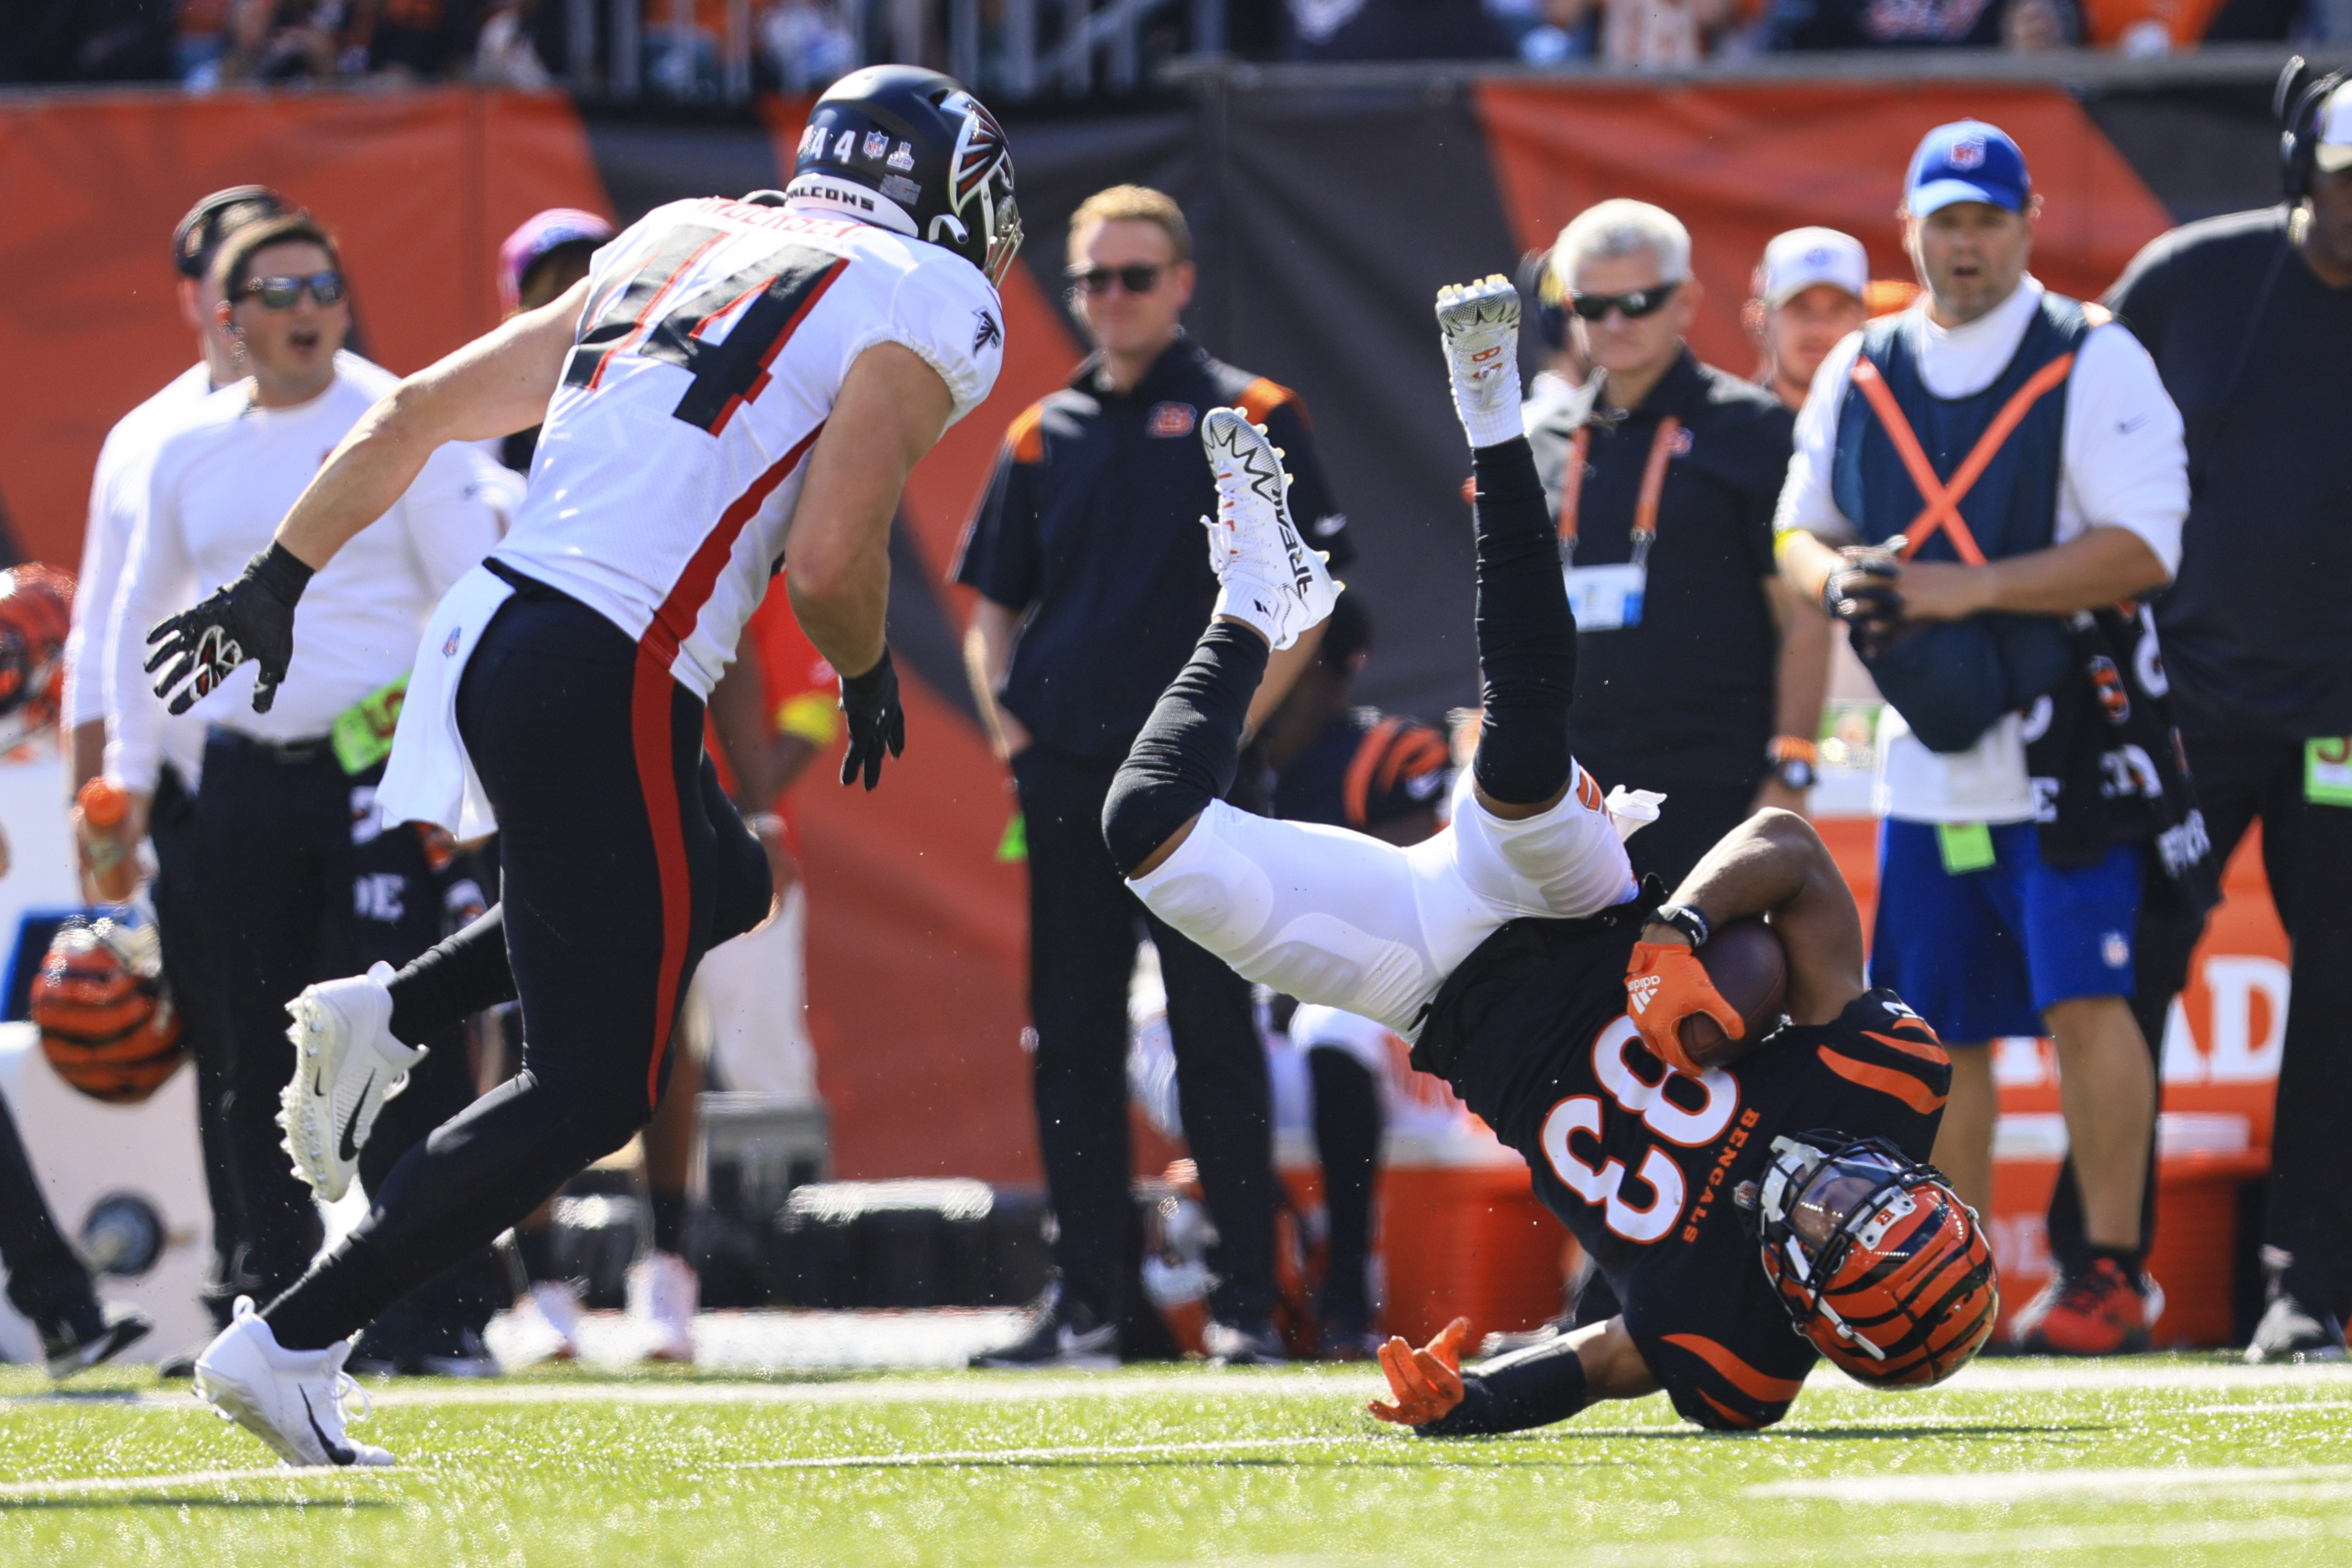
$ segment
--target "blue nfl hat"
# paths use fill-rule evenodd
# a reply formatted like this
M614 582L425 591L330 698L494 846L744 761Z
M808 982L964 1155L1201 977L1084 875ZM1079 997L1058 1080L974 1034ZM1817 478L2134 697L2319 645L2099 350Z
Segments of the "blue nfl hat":
M1995 126L1981 121L1965 121L1940 126L1927 134L1915 153L1906 176L1905 203L1911 215L1923 217L1943 206L1964 201L1982 202L2011 211L2022 211L2032 194L2031 181L2021 150L2011 137Z

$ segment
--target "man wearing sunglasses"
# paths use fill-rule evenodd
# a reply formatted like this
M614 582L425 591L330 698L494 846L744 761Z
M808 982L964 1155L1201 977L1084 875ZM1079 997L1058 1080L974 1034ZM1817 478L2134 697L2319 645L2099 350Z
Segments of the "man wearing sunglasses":
M1781 637L1797 606L1778 602L1773 588L1769 523L1790 446L1791 416L1769 392L1697 361L1683 342L1703 296L1691 269L1689 233L1671 214L1645 203L1614 199L1586 210L1561 231L1549 261L1570 310L1571 331L1594 372L1581 396L1542 410L1528 432L1554 511L1580 629L1578 709L1580 757L1601 784L1664 791L1669 798L1659 821L1630 847L1636 870L1676 884L1708 847L1760 805L1802 810L1822 691L1826 642Z
M181 321L195 338L199 359L121 420L106 437L94 476L66 662L64 722L69 732L73 790L102 773L107 732L106 660L113 643L117 591L131 537L145 502L148 472L157 446L173 426L213 393L243 378L233 339L215 315L220 297L210 270L226 237L247 224L284 213L287 203L264 185L241 185L213 192L195 203L174 230L172 259ZM204 721L185 715L160 720L162 757L146 827L157 868L148 889L156 915L166 975L197 1076L199 1108L215 1107L226 1088L226 1062L207 1002L210 972L200 952L208 921L190 895L196 868L192 821L204 746ZM233 1164L218 1114L201 1108L199 1118L215 1250L205 1300L223 1323L233 1300L237 1207ZM75 838L87 866L92 846L77 811ZM162 712L162 704L142 689L131 696Z
M1058 1226L1058 1290L1023 1342L985 1360L1004 1367L1095 1364L1118 1356L1118 1326L1132 1292L1126 1097L1127 994L1141 910L1105 850L1098 824L1113 774L1165 686L1189 658L1217 592L1198 522L1215 509L1211 478L1197 454L1198 423L1213 407L1240 405L1286 450L1304 542L1343 568L1353 553L1316 454L1303 405L1287 388L1212 359L1180 324L1194 282L1189 230L1175 202L1158 191L1122 185L1092 195L1073 217L1068 253L1069 305L1097 346L1068 384L1017 416L963 548L955 580L979 591L965 651L975 697L1018 786L1030 869L1032 1064L1041 1146ZM1246 984L1188 939L1150 921L1168 991L1185 1128L1217 1229L1211 1352L1238 1360L1272 1359L1274 1182L1269 1150L1267 1081ZM1272 710L1314 648L1281 655L1259 697L1258 717Z
M277 1113L295 1061L284 1008L309 984L379 963L404 963L443 936L441 886L415 832L374 832L372 802L383 767L384 722L435 599L497 542L504 528L494 466L483 452L446 450L316 585L304 615L304 654L266 712L234 696L191 710L204 735L201 788L188 819L193 861L185 907L203 928L210 984L183 1001L203 1006L226 1061L222 1095L201 1101L208 1139L231 1167L236 1244L229 1295L276 1293L308 1268L321 1237L311 1193L290 1169ZM168 712L149 688L147 629L268 544L278 521L328 454L396 378L342 349L352 317L333 238L308 215L288 214L252 222L226 236L210 267L215 321L238 379L190 410L157 447L124 560L108 654L106 773L131 795L133 824L145 821L162 797ZM473 1097L464 1043L452 1031L434 1037L364 1173L378 1177L404 1148ZM439 1339L445 1371L480 1358L480 1346L454 1328Z

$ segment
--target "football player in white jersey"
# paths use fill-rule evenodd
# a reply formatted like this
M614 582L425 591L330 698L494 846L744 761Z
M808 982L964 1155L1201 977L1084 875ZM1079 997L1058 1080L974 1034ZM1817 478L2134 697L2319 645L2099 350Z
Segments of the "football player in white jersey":
M702 748L705 700L780 563L801 625L836 670L850 742L842 777L874 784L905 730L883 629L889 527L908 470L994 383L1003 346L1000 281L1021 241L1011 158L996 120L950 78L913 67L872 67L844 78L816 103L786 192L657 208L598 252L591 277L548 308L521 315L395 388L341 443L243 576L155 631L163 685L184 703L251 659L262 707L286 669L302 585L448 441L492 438L544 420L527 501L506 541L448 594L427 625L380 798L387 819L437 822L466 837L499 826L505 904L404 972L313 995L299 1083L330 1113L289 1117L295 1155L314 1174L344 1163L416 1026L518 996L525 1030L522 1069L401 1160L358 1228L262 1312L247 1303L198 1361L198 1392L296 1464L385 1464L391 1455L346 1436L337 1397L349 1336L392 1300L509 1226L584 1165L625 1143L660 1100L677 1005L703 952L764 918L771 900L766 857L722 793Z

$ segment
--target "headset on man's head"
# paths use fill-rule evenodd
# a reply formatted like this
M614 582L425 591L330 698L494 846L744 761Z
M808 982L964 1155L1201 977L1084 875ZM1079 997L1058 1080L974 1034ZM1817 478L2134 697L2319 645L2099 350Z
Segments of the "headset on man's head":
M2352 72L2338 69L2314 79L2306 61L2299 55L2290 59L2280 74L2273 94L2273 116L2279 129L2279 168L2284 197L2290 206L2297 205L2310 195L2319 135L2316 118L2330 96L2352 76Z

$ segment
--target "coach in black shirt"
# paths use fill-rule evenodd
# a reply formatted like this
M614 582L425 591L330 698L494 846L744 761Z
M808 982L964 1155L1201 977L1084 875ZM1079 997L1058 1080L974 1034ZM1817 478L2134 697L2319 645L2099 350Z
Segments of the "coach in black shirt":
M2192 488L2179 574L2157 609L2165 664L2209 832L2222 861L2258 816L2271 890L2293 952L2263 1239L2271 1297L2247 1356L2252 1361L2342 1353L2352 1294L2352 1190L2337 1167L2343 1130L2352 1119L2352 85L2306 105L2284 205L2194 223L2158 238L2136 258L2108 301L2150 352L2185 424ZM2142 931L2138 1009L2150 1042L2160 1040L2170 999L2183 985L2199 928Z
M1072 219L1072 301L1099 346L1069 384L1015 418L954 574L980 594L965 651L976 698L1014 775L1024 816L1030 875L1030 992L1040 1142L1057 1226L1058 1290L1030 1335L983 1364L1029 1366L1097 1363L1114 1359L1131 1274L1126 1063L1129 982L1140 926L1148 923L1166 983L1182 1119L1218 1235L1208 1349L1228 1361L1276 1360L1268 1088L1247 984L1219 961L1145 913L1114 866L1101 837L1100 814L1115 769L1207 623L1217 590L1201 521L1216 504L1197 424L1211 407L1242 405L1286 451L1294 518L1338 569L1352 556L1297 398L1284 387L1212 360L1177 325L1192 287L1189 233L1176 204L1158 192L1121 185L1090 197ZM1252 717L1270 711L1316 647L1320 629L1276 657Z
M1774 578L1771 520L1792 447L1793 417L1769 391L1696 361L1681 341L1700 289L1690 272L1688 234L1672 216L1650 205L1618 199L1590 209L1563 230L1553 256L1587 359L1603 373L1596 393L1549 409L1528 431L1559 527L1580 629L1573 731L1576 757L1601 785L1658 790L1668 795L1660 820L1627 841L1635 869L1675 886L1716 840L1762 805L1803 810L1826 675L1826 639L1780 637L1780 619L1817 633Z

